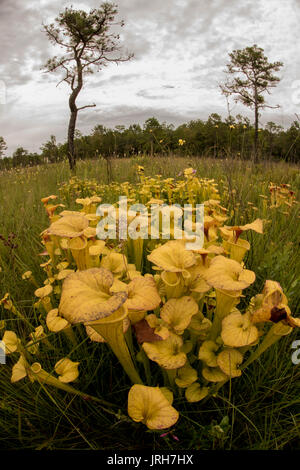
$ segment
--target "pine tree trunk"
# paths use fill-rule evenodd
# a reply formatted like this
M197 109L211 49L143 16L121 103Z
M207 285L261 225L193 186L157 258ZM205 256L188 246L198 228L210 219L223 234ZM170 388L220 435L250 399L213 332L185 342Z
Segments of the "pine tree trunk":
M79 58L76 58L77 66L77 86L75 87L72 86L72 92L69 98L70 117L68 131L68 155L69 163L71 171L75 171L76 167L76 159L74 145L74 139L75 129L78 111L76 104L76 100L81 90L83 85L82 68L81 63Z
M255 107L255 127L254 144L254 163L257 163L258 161L258 110L256 105Z
M254 93L255 99L255 125L254 144L254 163L257 163L258 161L258 119L259 115L258 110L258 99L257 86L255 83L255 91L254 89L255 95Z
M75 129L77 117L77 109L72 111L71 112L68 130L68 157L70 169L72 171L74 171L76 167L76 161L74 145L74 139Z

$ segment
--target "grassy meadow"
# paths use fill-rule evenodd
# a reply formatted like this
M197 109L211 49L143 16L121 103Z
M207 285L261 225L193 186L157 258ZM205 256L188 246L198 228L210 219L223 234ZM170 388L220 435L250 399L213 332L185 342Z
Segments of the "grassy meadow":
M131 384L111 350L105 345L91 344L78 328L76 332L77 343L70 345L64 337L48 331L46 337L52 347L41 347L38 360L47 371L72 348L72 360L80 362L80 376L73 385L84 393L97 397L99 401L69 394L61 390L26 379L11 384L11 369L14 362L9 355L6 365L0 365L0 449L94 449L137 450L142 448L153 449L252 449L300 449L300 368L291 361L291 343L300 336L296 329L269 349L236 380L229 381L213 396L197 403L189 403L179 394L175 401L175 408L180 410L180 418L170 433L147 430L145 426L130 419L127 414L127 395ZM242 304L261 291L267 279L278 281L288 299L290 309L294 317L300 317L300 176L299 167L283 163L265 162L255 165L248 161L165 157L141 157L133 159L111 160L111 174L109 179L106 160L79 160L76 175L80 179L108 185L102 202L115 202L117 195L111 181L138 183L137 165L143 166L145 176L161 175L165 178L176 178L185 168L192 167L199 178L214 179L218 186L221 205L228 209L226 224L231 226L247 224L258 218L264 220L264 234L247 231L246 237L252 246L244 260L246 268L255 272L256 280L245 292ZM34 306L36 299L34 292L45 281L45 273L40 266L46 259L39 254L44 251L39 234L49 226L49 220L41 199L54 193L67 210L79 209L74 200L87 194L73 194L64 197L58 189L72 178L67 163L55 164L5 171L0 174L0 299L8 292L17 309L18 316L0 305L1 323L0 339L5 330L13 330L21 337L30 333L40 324L44 324L45 315ZM271 207L269 184L289 184L298 204ZM36 285L21 277L26 270L32 272Z

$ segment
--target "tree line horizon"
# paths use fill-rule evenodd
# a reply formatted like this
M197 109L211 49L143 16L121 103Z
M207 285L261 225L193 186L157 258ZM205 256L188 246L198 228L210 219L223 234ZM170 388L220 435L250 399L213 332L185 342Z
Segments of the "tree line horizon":
M201 119L192 120L176 127L172 124L161 122L155 117L149 118L142 124L119 125L109 129L101 124L95 126L90 134L84 136L79 130L75 131L74 143L75 159L79 160L105 158L129 158L146 155L151 157L168 156L172 155L186 157L238 158L248 160L253 157L253 143L255 128L250 119L239 114L222 118L218 113L212 113L206 121ZM287 162L300 163L300 122L295 119L287 130L270 120L263 128L258 128L258 149L261 159L283 160ZM51 135L48 141L40 147L40 153L28 151L22 147L18 147L12 155L4 158L5 140L0 138L0 170L51 163L55 163L68 160L68 142L57 143L55 135Z

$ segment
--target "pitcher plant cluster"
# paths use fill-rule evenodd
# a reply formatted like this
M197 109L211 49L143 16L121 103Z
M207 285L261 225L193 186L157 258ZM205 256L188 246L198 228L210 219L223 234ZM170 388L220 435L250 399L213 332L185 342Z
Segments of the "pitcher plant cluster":
M143 238L112 239L100 240L97 236L97 226L104 216L96 213L108 187L92 182L83 183L75 178L61 187L62 200L66 202L75 194L78 210L67 210L64 205L56 202L57 196L51 195L41 200L49 217L49 226L41 234L44 261L41 266L46 276L43 286L39 286L30 271L23 273L23 280L34 283L36 300L33 307L39 312L40 324L27 336L19 337L14 331L6 330L2 338L6 352L13 359L11 381L28 380L86 397L76 386L77 378L85 373L80 361L71 360L74 347L80 351L78 328L84 333L88 341L96 343L98 348L111 348L132 384L128 396L128 415L134 422L142 422L151 430L167 429L175 425L180 416L177 403L185 399L190 403L206 401L228 382L241 376L246 368L276 342L300 325L300 319L293 317L287 298L278 282L267 279L262 289L246 305L247 290L255 281L255 273L245 267L244 260L251 247L246 234L251 231L263 237L264 220L258 218L243 225L227 226L228 212L221 204L217 186L213 179L197 178L195 170L187 168L179 178L145 177L143 166L137 168L139 182L135 185L128 183L113 183L108 189L118 195L125 195L132 204L204 204L204 243L202 248L186 249L186 240L174 239L172 229L170 240L164 240L161 226L159 239ZM44 370L41 361L40 348L52 348L53 335L60 335L70 347L70 353L55 363L52 370ZM282 202L283 190L287 190L284 200L291 201L292 194L289 188L276 189L273 185L270 189L273 206ZM1 301L2 306L26 324L26 320L7 294ZM127 214L131 222L137 215ZM116 214L121 209L114 203Z

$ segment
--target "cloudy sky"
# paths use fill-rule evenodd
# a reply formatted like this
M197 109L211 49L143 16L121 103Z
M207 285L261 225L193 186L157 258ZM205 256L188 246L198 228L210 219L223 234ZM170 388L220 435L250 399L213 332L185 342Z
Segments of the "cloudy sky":
M87 135L98 123L111 128L118 124L143 123L148 117L155 116L160 120L177 125L198 118L206 119L210 113L216 112L225 117L227 113L226 103L217 86L225 79L224 71L230 51L255 44L263 48L270 61L282 61L284 65L279 74L281 81L268 98L269 105L280 104L281 108L277 110L266 110L261 117L261 125L270 120L287 127L295 117L300 105L300 57L299 53L300 37L300 0L118 0L119 18L125 20L125 26L120 33L124 49L134 53L134 59L119 65L112 64L88 78L77 105L96 103L97 107L81 111L76 127ZM99 6L101 2L93 0L72 1L56 0L0 0L1 53L0 58L0 133L8 144L8 156L19 146L38 152L41 145L53 134L59 142L65 141L68 119L68 86L64 83L57 87L58 76L41 72L41 67L55 53L42 28L42 23L49 23L67 6L88 10ZM235 115L240 112L253 118L250 110L235 104L231 112Z

